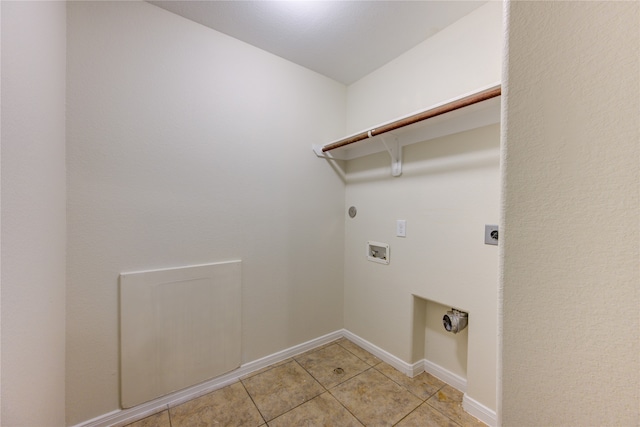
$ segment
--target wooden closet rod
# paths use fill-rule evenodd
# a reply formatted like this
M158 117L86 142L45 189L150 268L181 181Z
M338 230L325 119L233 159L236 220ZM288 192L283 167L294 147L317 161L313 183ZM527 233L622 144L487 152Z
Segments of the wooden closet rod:
M400 119L377 128L348 137L322 147L322 152L327 152L360 141L410 125L459 109L496 97L501 95L501 86L486 90L419 113Z

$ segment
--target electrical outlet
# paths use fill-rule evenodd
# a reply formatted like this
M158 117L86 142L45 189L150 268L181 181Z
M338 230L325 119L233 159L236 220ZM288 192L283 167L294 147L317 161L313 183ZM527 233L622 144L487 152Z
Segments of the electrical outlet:
M406 220L397 220L396 225L396 236L399 237L406 237Z
M485 234L484 243L490 245L498 245L499 233L498 229L498 225L485 225Z

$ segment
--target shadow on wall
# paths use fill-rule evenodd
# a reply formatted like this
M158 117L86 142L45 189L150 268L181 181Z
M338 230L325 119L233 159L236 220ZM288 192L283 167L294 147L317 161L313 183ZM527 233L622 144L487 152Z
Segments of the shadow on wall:
M407 146L403 148L403 169L401 177L423 177L427 175L443 174L481 168L499 168L500 156L500 143L499 138L494 138L494 128L500 125L491 125L483 128L444 137ZM346 184L387 180L392 178L390 170L391 161L388 153L382 152L349 161L345 166L345 180ZM478 137L478 132L493 135L490 137ZM466 134L473 131L476 137L470 139Z

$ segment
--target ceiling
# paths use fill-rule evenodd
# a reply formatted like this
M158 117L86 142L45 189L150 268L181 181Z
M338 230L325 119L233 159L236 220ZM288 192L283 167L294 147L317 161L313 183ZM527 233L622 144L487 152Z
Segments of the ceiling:
M370 1L366 0L352 1L312 1L308 0L270 1L213 1L156 1L148 0L150 3L238 39L348 85L356 81L417 45L440 30L482 5L487 1L398 1Z

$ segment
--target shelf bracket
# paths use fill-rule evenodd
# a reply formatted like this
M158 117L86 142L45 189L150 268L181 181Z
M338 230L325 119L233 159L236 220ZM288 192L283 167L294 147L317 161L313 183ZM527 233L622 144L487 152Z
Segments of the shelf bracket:
M331 160L340 160L330 155L326 154L322 151L323 146L321 145L314 144L313 143L312 148L314 152L317 157L326 159Z
M391 158L391 172L392 176L397 177L402 174L402 148L396 136L389 137L385 135L379 135L378 137L380 138L382 143L389 154Z

